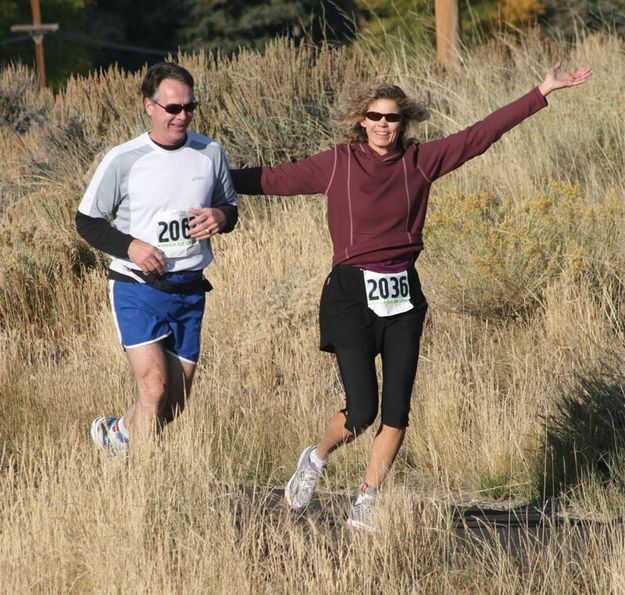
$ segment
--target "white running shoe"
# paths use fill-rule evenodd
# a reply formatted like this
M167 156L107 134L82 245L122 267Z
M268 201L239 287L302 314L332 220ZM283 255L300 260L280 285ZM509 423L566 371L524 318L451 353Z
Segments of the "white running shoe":
M352 504L346 525L348 529L359 531L364 531L372 534L375 530L374 516L375 510L375 502L377 493L372 491L371 493L365 492L360 492L359 497Z
M96 446L100 449L107 449L113 454L118 454L127 451L129 444L129 438L119 429L118 422L119 418L113 417L104 417L100 416L95 418L91 425L91 437Z
M303 450L298 460L295 472L287 483L285 490L285 498L290 508L296 512L302 512L309 504L317 482L324 470L320 469L310 461L310 455L315 449L317 445L312 445Z

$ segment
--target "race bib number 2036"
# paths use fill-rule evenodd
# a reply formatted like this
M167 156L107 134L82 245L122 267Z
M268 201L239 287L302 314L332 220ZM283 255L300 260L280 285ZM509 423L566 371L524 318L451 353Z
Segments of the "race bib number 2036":
M363 272L365 284L368 307L381 317L385 317L406 312L413 308L410 298L410 291L408 279L408 272L394 273L387 274L364 270Z

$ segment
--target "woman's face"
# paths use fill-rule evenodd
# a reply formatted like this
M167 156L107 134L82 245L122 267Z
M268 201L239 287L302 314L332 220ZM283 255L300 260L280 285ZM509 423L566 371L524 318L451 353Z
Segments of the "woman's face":
M390 119L394 119L396 115L401 114L399 107L395 100L389 99L378 99L371 103L367 108L367 112L371 117L364 117L360 122L361 126L365 129L367 136L369 146L380 155L384 155L395 150L401 134L402 128L402 121L389 122L384 116L377 121L371 118L381 114L389 114Z

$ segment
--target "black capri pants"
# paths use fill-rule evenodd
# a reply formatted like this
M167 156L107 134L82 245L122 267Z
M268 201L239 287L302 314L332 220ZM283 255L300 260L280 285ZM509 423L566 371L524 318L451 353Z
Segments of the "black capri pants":
M379 394L375 365L376 354L381 354L383 379L381 420L383 424L400 429L408 426L411 395L417 368L420 340L428 304L422 292L417 272L414 268L408 269L408 277L412 309L403 313L381 318L368 307L362 269L348 265L337 265L327 277L321 296L319 320L320 324L320 350L335 353L346 396L346 429L356 433L362 432L375 421L378 412Z

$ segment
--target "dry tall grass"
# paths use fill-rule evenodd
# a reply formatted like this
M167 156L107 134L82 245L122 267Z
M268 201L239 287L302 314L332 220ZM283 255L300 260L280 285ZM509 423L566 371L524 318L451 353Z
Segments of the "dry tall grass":
M146 129L137 95L139 78L114 70L71 81L58 97L36 95L32 74L15 67L0 73L0 204L0 244L4 264L0 277L0 580L6 592L457 592L623 592L624 542L617 527L581 533L573 524L557 528L547 545L527 548L522 563L495 539L479 546L459 542L451 528L454 502L496 497L541 498L552 476L576 509L609 518L624 509L622 494L589 473L570 483L561 471L564 459L549 441L566 400L585 379L616 375L623 360L622 142L625 54L618 38L588 37L571 49L530 35L522 40L500 39L466 56L459 74L440 73L427 53L408 45L377 55L325 48L317 52L277 41L264 55L246 52L231 60L189 55L183 61L196 75L201 106L194 127L223 141L232 163L272 163L317 151L333 142L327 122L335 97L357 79L380 78L394 81L430 103L434 118L416 133L424 139L458 130L534 86L553 61L594 66L595 78L583 88L551 96L551 106L506 136L495 148L438 183L432 196L426 251L417 263L432 307L425 330L411 424L401 456L382 500L383 529L374 537L344 535L342 525L351 491L362 475L370 435L335 455L320 493L322 508L294 518L279 505L275 487L288 477L300 448L314 440L328 415L341 405L341 389L332 358L317 351L317 298L331 259L322 198L243 199L239 229L216 241L216 261L207 272L216 289L208 297L201 363L187 412L167 430L162 443L125 461L99 459L88 440L87 425L95 415L121 412L133 396L133 383L116 339L106 301L105 260L80 242L73 231L73 213L97 158L105 149ZM568 446L600 461L606 453L572 438ZM617 448L606 476L609 482L623 465ZM8 113L12 92L24 114ZM614 435L623 430L615 418Z

